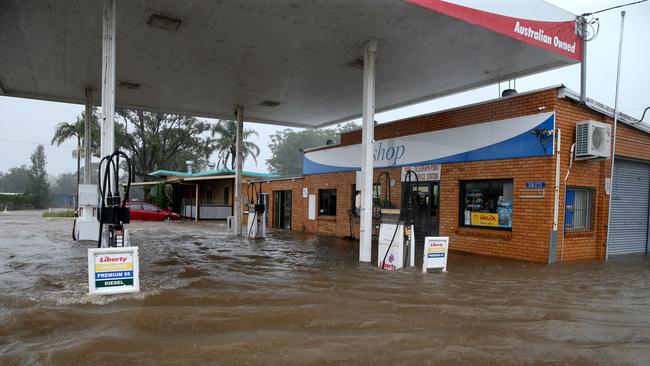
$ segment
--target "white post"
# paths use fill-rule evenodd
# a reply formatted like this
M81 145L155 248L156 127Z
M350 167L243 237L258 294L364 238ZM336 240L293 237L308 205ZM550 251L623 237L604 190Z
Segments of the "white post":
M84 175L83 184L91 184L91 151L93 113L92 108L92 89L86 87L85 92L85 110L84 133Z
M362 114L363 125L362 130L362 157L361 176L362 182L361 186L360 229L359 262L371 262L372 220L372 200L373 178L373 166L374 160L373 151L374 129L375 95L375 74L377 43L374 41L370 41L365 45L364 56L363 99Z
M554 198L554 204L553 227L553 232L558 232L559 201L560 179L561 155L561 132L560 128L557 128L556 147L556 168L555 175Z
M610 188L608 208L607 234L606 247L606 259L608 259L609 246L610 242L611 222L612 200L614 189L614 171L616 147L616 139L618 115L619 91L621 65L624 27L624 23L626 11L621 11L621 23L618 56L618 61L615 94L615 104L613 122L613 129L610 179Z
M112 154L115 148L114 133L115 97L115 63L116 21L115 0L104 0L103 19L102 82L102 115L101 138L101 157Z
M234 213L234 226L236 235L242 235L242 227L241 229L242 221L241 207L242 201L242 167L243 163L242 161L243 139L243 107L239 105L236 109L236 121L237 125L236 132L236 150L235 165L236 169L235 174L235 182Z
M587 19L583 14L580 21L580 28L582 47L581 71L580 92L580 100L582 104L586 103L587 73L587 35L586 37L587 29Z

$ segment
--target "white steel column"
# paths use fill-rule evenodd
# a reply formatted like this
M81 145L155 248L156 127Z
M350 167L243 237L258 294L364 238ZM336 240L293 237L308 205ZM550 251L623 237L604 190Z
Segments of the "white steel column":
M608 207L607 233L606 240L606 248L605 259L608 260L610 246L611 232L611 223L612 201L614 187L615 171L614 169L615 165L616 147L617 127L619 107L619 91L620 81L621 65L623 45L624 25L626 11L622 11L621 16L620 35L618 51L618 60L615 93L615 104L613 120L612 150L611 152L610 183Z
M363 99L362 114L363 125L362 130L362 155L361 176L362 182L361 186L360 231L359 258L359 262L371 262L372 220L372 200L373 178L373 167L374 159L373 152L374 130L375 94L375 74L377 43L374 41L370 41L365 45L364 56Z
M91 143L92 139L92 125L93 121L92 98L92 89L86 87L85 92L85 108L84 131L84 171L83 184L91 184L91 161L92 151L91 153L92 145Z
M234 225L236 234L241 236L242 232L242 214L241 210L242 196L242 167L243 163L242 161L243 139L243 107L239 105L236 109L236 150L235 165L236 169L235 174L235 186L234 193L235 191L234 208Z
M115 62L116 22L115 0L104 0L103 17L103 38L102 61L102 113L101 136L101 156L103 157L112 153L115 149L114 132L115 96Z

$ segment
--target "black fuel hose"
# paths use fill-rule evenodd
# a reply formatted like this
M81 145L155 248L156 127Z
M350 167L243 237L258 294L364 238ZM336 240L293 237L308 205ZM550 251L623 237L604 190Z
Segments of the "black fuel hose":
M409 228L413 225L414 220L412 196L413 190L411 186L412 180L412 176L414 176L416 180L416 191L419 195L419 179L418 174L411 170L407 170L405 178L405 182L409 182L408 183L409 188L407 194L407 208L405 220L406 224L408 224ZM409 258L410 250L407 250L404 256L404 266L405 268ZM410 249L411 244L410 242L406 244L408 249ZM410 235L415 235L412 231Z
M115 150L112 154L104 157L100 160L98 172L98 188L101 203L98 214L99 218L98 248L101 248L103 225L104 224L103 211L107 207L106 202L110 199L111 206L115 206L125 208L129 198L131 184L133 173L133 168L129 157L123 152L119 150ZM124 198L120 203L119 196L119 157L125 158L128 175L127 185L124 196ZM106 163L104 171L103 183L101 177L102 165ZM111 182L111 166L113 171L115 182ZM112 194L111 189L115 186ZM117 200L117 206L115 203Z

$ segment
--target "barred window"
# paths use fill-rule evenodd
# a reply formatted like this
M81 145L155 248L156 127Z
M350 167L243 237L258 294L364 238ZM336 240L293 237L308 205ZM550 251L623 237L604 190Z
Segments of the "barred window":
M573 232L590 231L593 229L592 218L593 196L593 189L587 188L567 188L565 202L565 232Z

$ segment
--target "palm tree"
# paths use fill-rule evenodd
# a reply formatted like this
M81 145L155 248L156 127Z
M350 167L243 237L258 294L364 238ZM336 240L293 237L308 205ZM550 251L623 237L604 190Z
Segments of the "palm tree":
M73 151L73 155L77 160L77 187L80 182L80 166L81 156L83 153L83 141L85 122L85 112L82 112L82 114L76 118L76 121L72 123L68 122L61 122L57 124L54 135L50 144L59 146L69 139L76 138L77 142L77 148ZM99 156L99 147L100 127L96 116L92 115L91 134L91 148L93 156Z
M234 170L236 161L236 135L237 125L235 121L224 120L220 120L212 126L212 136L217 136L215 146L219 156L218 161L218 165L227 168L230 164L230 169ZM245 161L247 157L252 157L257 164L256 158L260 153L260 149L255 143L248 141L253 135L258 136L257 131L250 129L243 130L243 140L242 161Z

